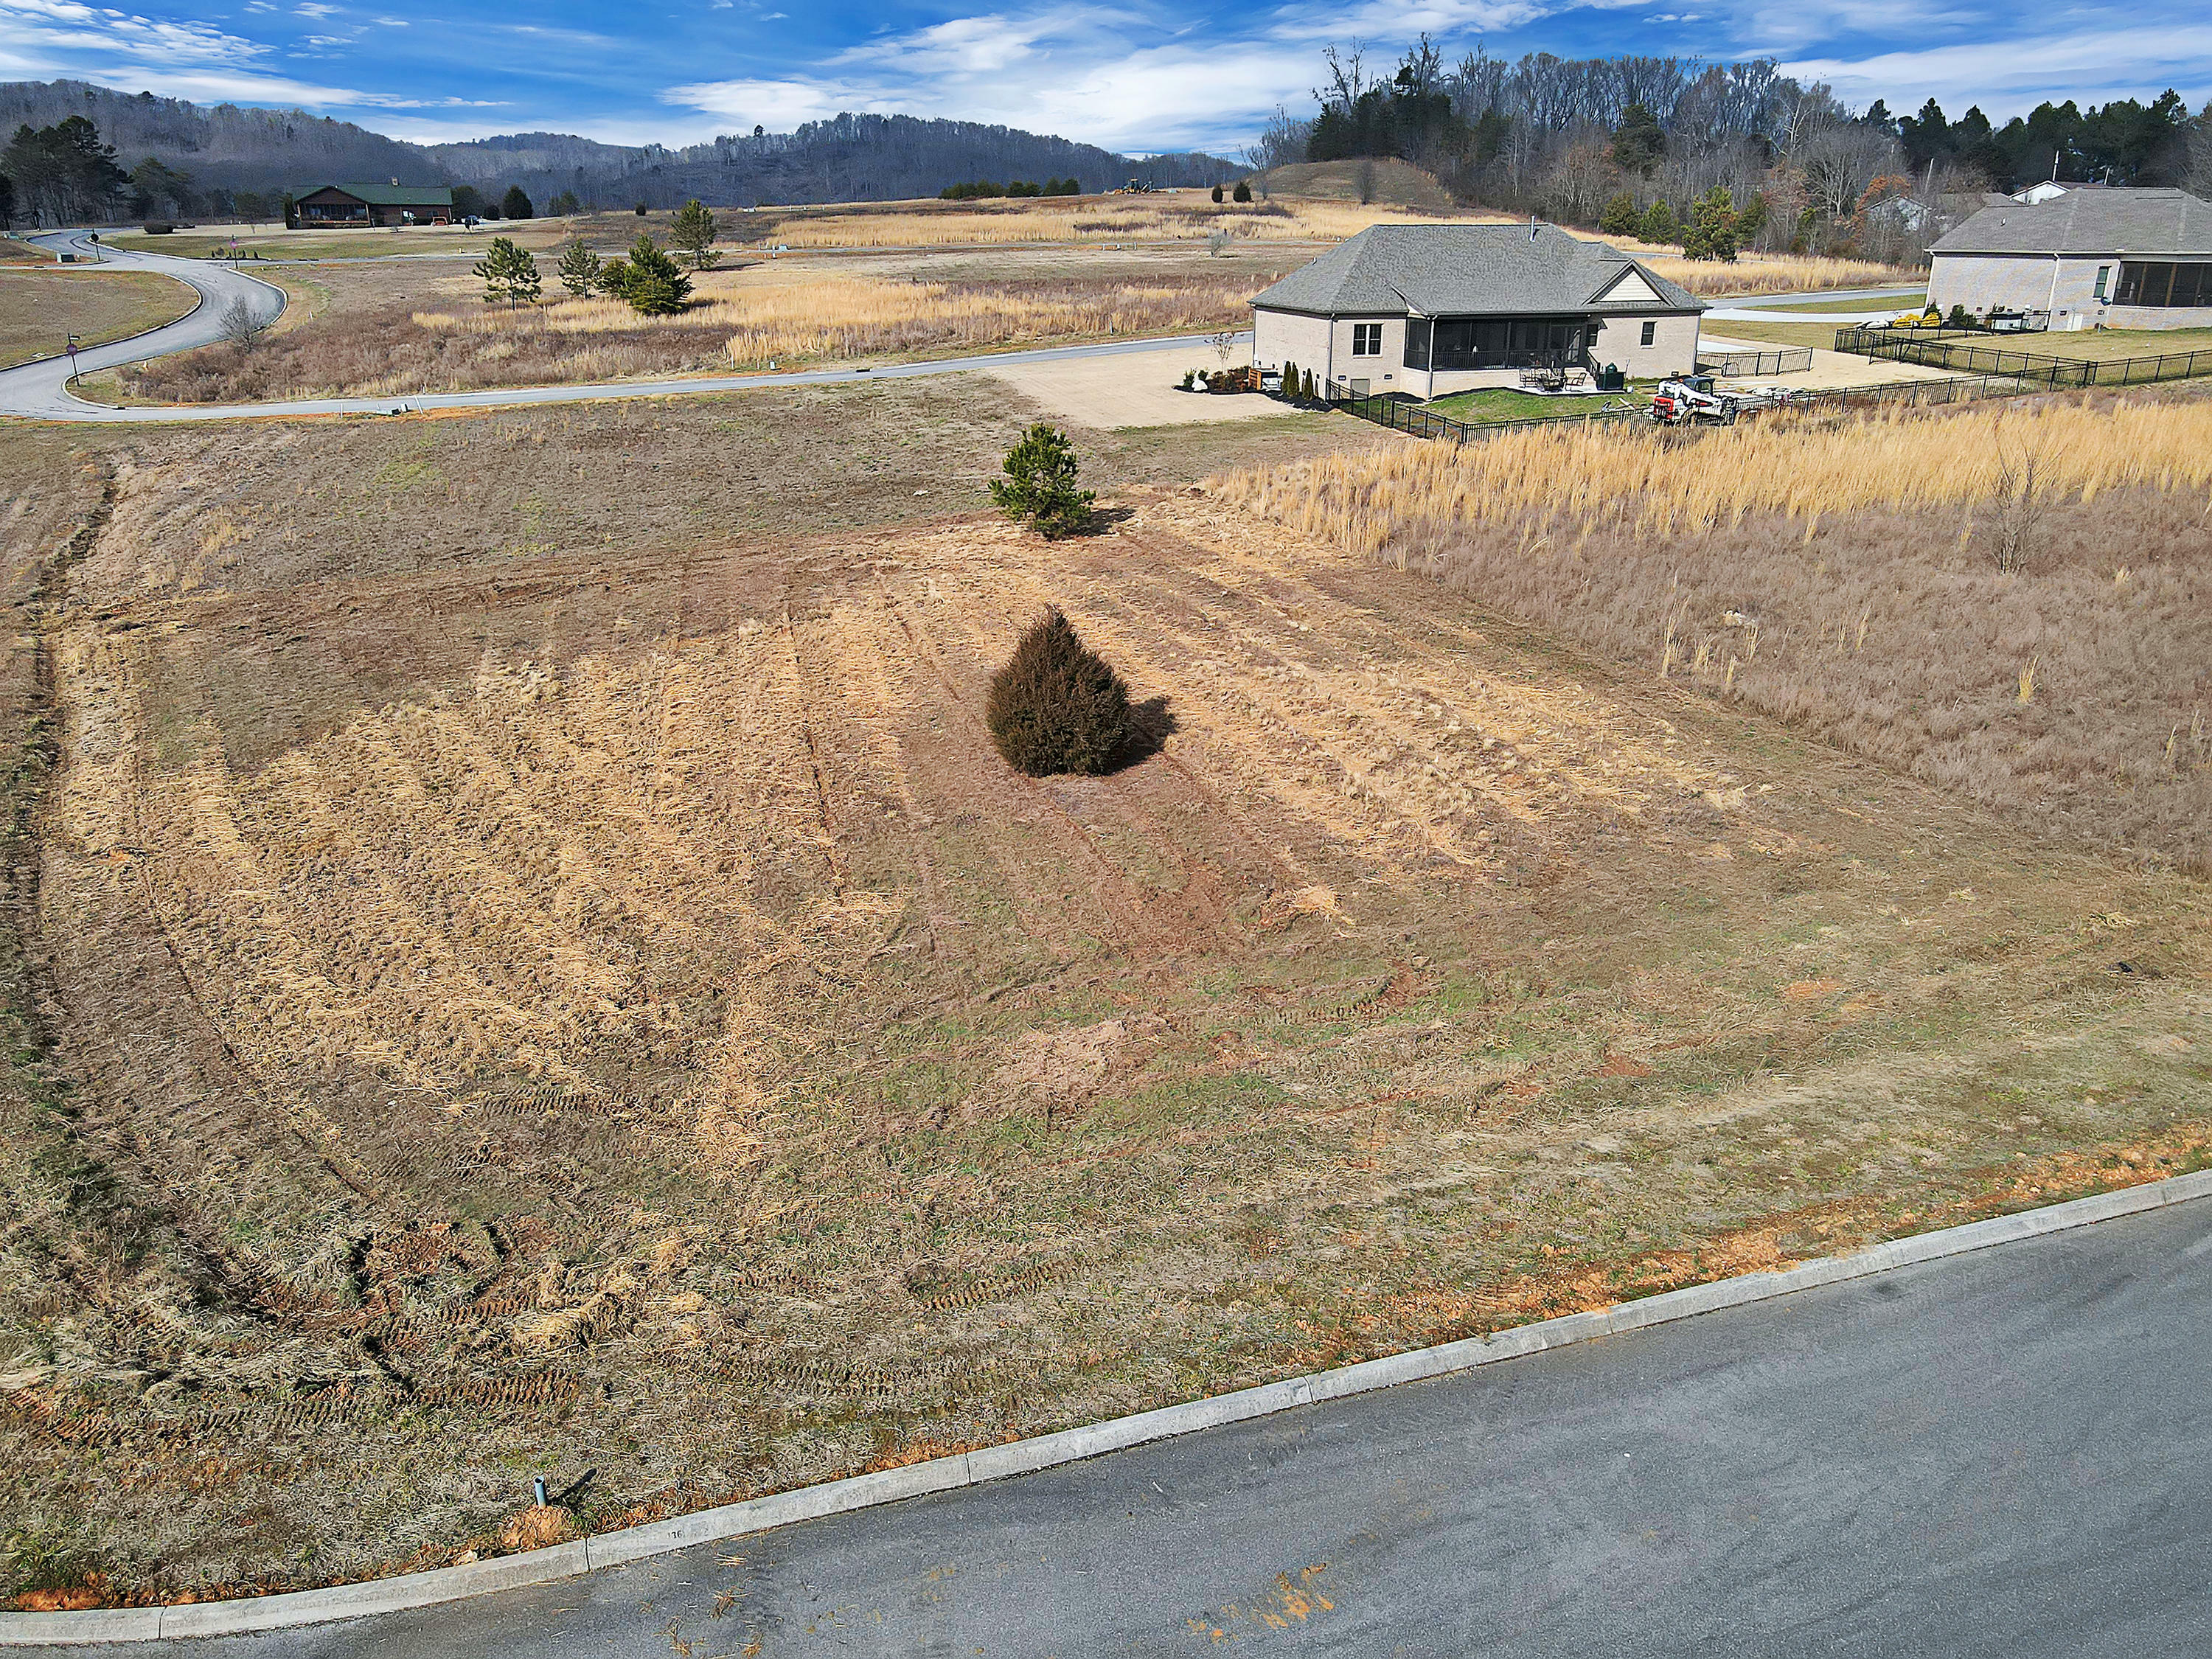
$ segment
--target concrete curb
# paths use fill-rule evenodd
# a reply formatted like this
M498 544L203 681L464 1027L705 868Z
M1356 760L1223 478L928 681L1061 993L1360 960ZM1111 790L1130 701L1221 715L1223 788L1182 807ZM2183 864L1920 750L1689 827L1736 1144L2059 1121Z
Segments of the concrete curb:
M1658 1325L2212 1195L2212 1170L1878 1244L1857 1254L1691 1286L1586 1312L978 1450L751 1499L532 1552L395 1577L270 1596L177 1606L44 1613L0 1613L0 1647L122 1643L258 1632L409 1609L557 1580L683 1548L1060 1466L1146 1443Z

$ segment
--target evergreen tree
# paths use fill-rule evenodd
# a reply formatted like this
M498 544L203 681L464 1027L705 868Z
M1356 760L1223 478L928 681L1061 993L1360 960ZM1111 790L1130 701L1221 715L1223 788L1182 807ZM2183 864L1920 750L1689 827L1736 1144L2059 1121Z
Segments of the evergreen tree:
M509 186L501 199L501 209L503 217L512 220L526 220L534 217L534 209L531 199L518 184Z
M1224 203L1226 197L1223 186L1217 183L1211 189L1211 200L1217 204Z
M570 243L564 251L557 268L557 274L562 284L574 297L586 298L603 282L602 261L580 239Z
M485 216L487 204L481 192L472 185L464 184L453 186L452 191L453 212L456 220L472 218L483 219Z
M1025 632L1007 663L995 674L987 698L986 719L995 744L1010 764L1030 775L1104 773L1128 751L1135 732L1127 685L1109 665L1085 646L1065 616L1055 606Z
M555 196L548 204L547 211L550 216L564 217L575 216L582 210L581 203L573 191L564 189Z
M1236 185L1232 193L1232 199L1237 204L1249 204L1252 199L1252 193L1249 182L1241 179Z
M690 302L692 283L675 261L647 234L637 236L618 279L611 270L601 278L610 292L617 292L641 315L673 315L684 310Z
M719 230L713 214L696 198L690 199L675 216L671 231L672 243L684 252L688 262L695 272L710 267L719 257L714 246Z
M1015 522L1030 524L1049 540L1074 532L1087 521L1095 495L1076 488L1078 463L1072 446L1063 432L1041 422L1032 425L1001 462L1005 478L990 481L991 496L1003 513Z
M1611 143L1611 158L1623 171L1648 175L1666 151L1666 137L1655 113L1639 101L1632 101L1623 110Z
M1626 191L1616 194L1609 199L1601 211L1598 227L1601 233L1609 236L1631 237L1637 235L1640 224L1640 218L1632 198Z
M1683 240L1684 255L1690 259L1733 262L1737 255L1738 216L1730 192L1724 187L1716 185L1693 204L1691 222Z
M1636 234L1644 242L1657 245L1676 244L1679 240L1680 228L1671 204L1662 198L1654 201L1644 216Z
M537 302L543 283L532 256L507 237L495 238L485 257L472 267L474 273L484 283L486 304L505 301Z

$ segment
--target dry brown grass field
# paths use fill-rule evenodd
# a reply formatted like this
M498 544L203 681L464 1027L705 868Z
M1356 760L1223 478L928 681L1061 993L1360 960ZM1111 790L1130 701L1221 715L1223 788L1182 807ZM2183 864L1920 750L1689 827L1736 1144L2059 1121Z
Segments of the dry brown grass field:
M2206 892L2185 874L2106 857L1553 635L1195 481L1257 458L1407 441L1330 421L1083 441L1107 493L1096 534L1048 545L974 510L1018 410L955 383L627 406L119 436L0 434L10 475L35 479L3 524L21 629L10 670L14 865L0 1096L0 1540L25 1603L237 1592L427 1565L491 1549L543 1472L595 1528L1224 1389L2204 1162ZM1154 708L1158 750L1106 779L1030 781L997 760L980 715L993 665L1044 605L1059 604Z
M571 234L614 254L641 226L666 240L666 216L599 215L509 228L539 256L545 296L537 307L486 307L479 284L459 259L348 258L312 267L269 266L270 277L330 298L254 349L220 345L124 372L118 390L131 400L207 402L315 395L374 395L753 369L775 362L867 362L1145 334L1198 333L1249 325L1249 298L1330 244L1373 223L1497 217L1304 198L1215 205L1200 192L1055 202L899 203L722 214L735 261L698 277L695 307L677 317L641 318L611 299L573 300L551 272L558 243ZM1898 276L1875 265L1780 255L1747 255L1732 265L1685 261L1667 250L1628 245L1663 274L1699 294L1769 293L1864 283ZM800 251L795 256L761 258L779 244Z
M2205 872L2212 866L2212 398L2185 389L1975 407L1939 416L1771 422L1656 444L1649 434L1522 434L1461 450L1416 446L1241 475L1224 484L1228 496L1355 551L1427 573L1611 657L1791 724L2045 827ZM2008 539L2016 542L2021 568L2002 568Z
M316 269L313 282L331 299L325 311L255 347L214 346L125 371L122 383L133 397L165 401L225 401L322 393L362 395L766 368L771 363L880 362L1091 339L1203 333L1249 325L1245 300L1299 262L1284 251L1247 247L1218 258L1200 249L1128 251L1010 247L981 252L781 258L701 274L692 309L674 317L646 318L604 296L576 301L552 284L538 307L487 307L479 283L460 270L432 262Z
M82 272L58 270L11 269L0 275L0 368L59 353L72 331L88 346L117 339L174 320L191 309L198 297L188 286L165 276L146 271Z

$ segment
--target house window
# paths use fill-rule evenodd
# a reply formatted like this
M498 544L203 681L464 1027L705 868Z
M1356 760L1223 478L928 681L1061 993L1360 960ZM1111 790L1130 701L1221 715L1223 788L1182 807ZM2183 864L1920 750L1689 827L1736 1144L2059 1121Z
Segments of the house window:
M1356 323L1353 327L1352 356L1381 356L1382 325L1379 323Z
M2100 302L2107 298L2108 280L2111 273L2111 266L2100 266L2097 272L2094 290L2094 297Z
M1642 323L1639 344L1644 347L1650 347L1656 343L1656 320L1647 319Z

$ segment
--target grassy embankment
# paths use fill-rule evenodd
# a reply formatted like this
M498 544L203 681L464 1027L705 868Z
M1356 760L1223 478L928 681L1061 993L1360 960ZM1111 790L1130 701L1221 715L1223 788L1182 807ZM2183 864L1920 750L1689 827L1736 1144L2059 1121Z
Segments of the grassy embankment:
M59 353L73 331L82 346L98 345L170 322L192 310L198 298L191 288L167 276L148 271L10 269L0 274L0 368Z
M1835 744L2088 841L2201 871L2212 866L2212 399L2173 391L1838 422L1780 419L1656 444L1648 433L1522 433L1465 448L1415 445L1230 481L1230 497L1358 553L1429 573L1584 646L1740 705L1778 715Z

